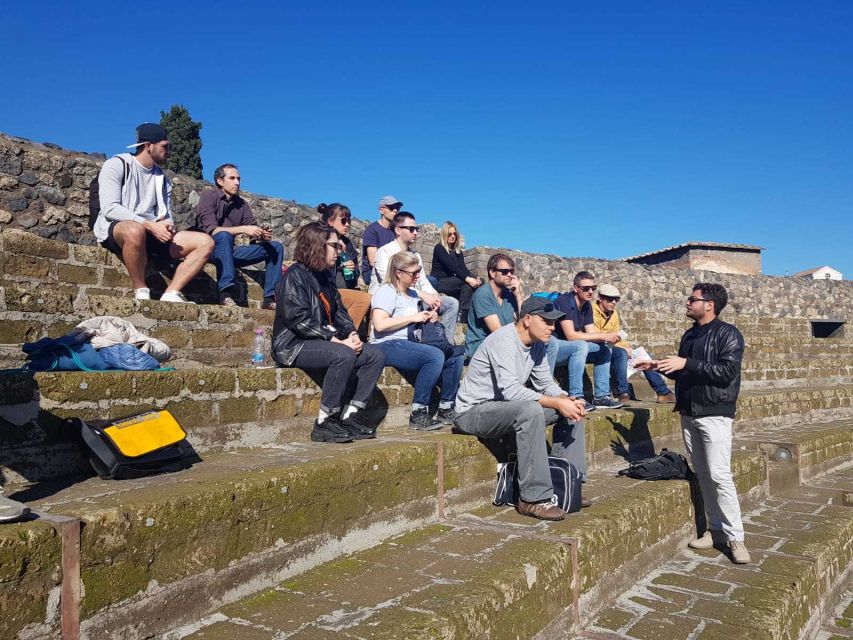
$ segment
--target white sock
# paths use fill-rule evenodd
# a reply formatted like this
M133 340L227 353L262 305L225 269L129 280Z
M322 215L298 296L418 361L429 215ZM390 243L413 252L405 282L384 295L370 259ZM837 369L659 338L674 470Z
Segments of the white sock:
M412 403L411 408L411 412L413 413L421 409L425 409L428 406L415 403Z
M351 404L347 404L344 409L342 416L342 420L345 420L357 412L359 408Z
M318 420L318 424L323 424L328 418L331 414L325 411L321 408L319 412Z
M449 409L453 407L453 402L451 401L443 401L439 403L439 408L443 410Z

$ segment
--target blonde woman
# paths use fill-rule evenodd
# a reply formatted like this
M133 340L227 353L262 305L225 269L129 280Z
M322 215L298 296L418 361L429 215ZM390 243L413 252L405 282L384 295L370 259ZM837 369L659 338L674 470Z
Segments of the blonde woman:
M470 272L465 264L463 252L464 248L464 239L453 222L447 221L442 226L440 232L440 243L434 247L430 278L436 290L440 293L456 298L459 302L459 317L463 322L467 317L474 289L482 285L482 280Z
M372 300L372 333L370 342L385 353L385 365L393 367L405 375L414 377L414 394L409 423L410 428L421 430L433 430L441 427L442 423L451 424L455 416L453 405L458 388L463 366L462 354L448 357L437 347L410 339L410 329L421 323L436 322L438 317L434 309L420 311L418 305L419 297L414 287L421 274L421 267L417 257L409 252L399 252L392 256L387 269L384 283L374 292ZM429 413L429 404L432 391L437 383L441 389L437 420Z

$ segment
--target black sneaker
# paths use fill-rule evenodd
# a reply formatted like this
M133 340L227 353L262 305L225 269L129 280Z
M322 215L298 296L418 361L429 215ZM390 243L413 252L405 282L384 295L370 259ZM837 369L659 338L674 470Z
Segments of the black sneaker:
M362 421L362 420L358 411L340 422L342 426L353 435L354 439L372 439L376 437L376 428L369 425Z
M341 443L352 442L354 438L352 433L342 425L338 416L330 416L321 424L316 420L311 435L311 440L315 442L328 442Z
M409 427L416 430L431 431L442 428L442 422L433 418L430 414L428 408L422 408L411 412L409 422Z
M613 398L609 397L603 397L599 398L594 398L593 403L595 407L611 409L617 409L623 407L623 403Z
M453 407L443 409L439 407L436 417L441 423L448 425L452 425L458 415Z
M585 400L583 400L583 406L585 413L589 413L595 410L597 406Z

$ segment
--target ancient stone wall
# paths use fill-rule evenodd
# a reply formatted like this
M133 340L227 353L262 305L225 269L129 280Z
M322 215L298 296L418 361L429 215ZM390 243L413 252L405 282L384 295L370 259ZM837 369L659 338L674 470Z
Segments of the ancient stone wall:
M727 314L731 317L741 314L765 316L846 319L853 315L853 283L788 277L734 275L661 266L649 266L590 258L565 257L506 250L516 260L526 292L568 289L573 274L582 269L592 271L600 283L609 282L619 287L623 294L622 306L634 310L682 312L684 299L696 281L718 281L729 287L731 302ZM25 229L42 236L79 244L94 244L94 239L88 227L88 188L106 156L64 150L55 145L41 144L0 134L0 225ZM270 225L275 236L285 243L288 255L292 255L294 231L302 224L318 216L312 207L290 201L245 193L259 221ZM174 175L173 208L178 225L185 228L192 224L199 195L210 183ZM428 269L438 236L436 226L421 218L422 234L417 246L423 255ZM475 247L466 251L466 263L484 277L487 257L498 249ZM356 245L369 221L354 219L351 234ZM458 222L471 241L475 238L471 230Z

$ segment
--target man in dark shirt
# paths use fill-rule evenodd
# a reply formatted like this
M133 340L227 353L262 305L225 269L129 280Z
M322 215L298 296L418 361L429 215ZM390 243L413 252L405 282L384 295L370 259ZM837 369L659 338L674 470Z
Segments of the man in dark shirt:
M568 394L574 398L583 399L583 377L585 364L590 361L594 366L594 397L592 403L585 402L585 411L591 411L597 408L620 408L622 403L612 398L610 392L610 379L611 345L620 341L618 334L597 331L594 324L591 302L596 287L594 276L585 270L574 276L573 291L559 296L554 306L566 315L557 325L556 337L552 336L548 346L548 358L552 374L557 364L567 363L568 373Z
M744 343L743 337L736 327L717 318L728 303L727 291L722 285L714 283L697 283L687 300L686 314L695 324L683 335L677 356L637 363L636 368L643 370L657 370L676 381L676 411L680 413L683 439L698 479L707 517L708 529L703 536L691 541L688 546L695 549L709 549L716 545L725 545L729 549L733 562L745 565L751 560L744 542L744 530L738 498L731 471L732 427L739 393Z
M378 221L372 223L367 227L362 235L362 261L361 268L362 278L367 285L371 283L372 270L376 260L377 249L395 240L396 236L393 227L393 220L396 214L401 210L403 203L391 194L380 198L378 208L381 216Z
M275 288L281 276L284 251L282 244L273 240L269 229L258 226L249 204L239 195L240 185L240 173L234 164L223 164L215 170L213 177L218 188L202 193L197 210L197 226L204 232L212 235L215 245L211 262L216 266L220 305L236 306L233 289L235 277L235 267L265 262L264 298L262 309L275 310ZM235 246L235 237L239 235L248 235L252 240L250 245Z

